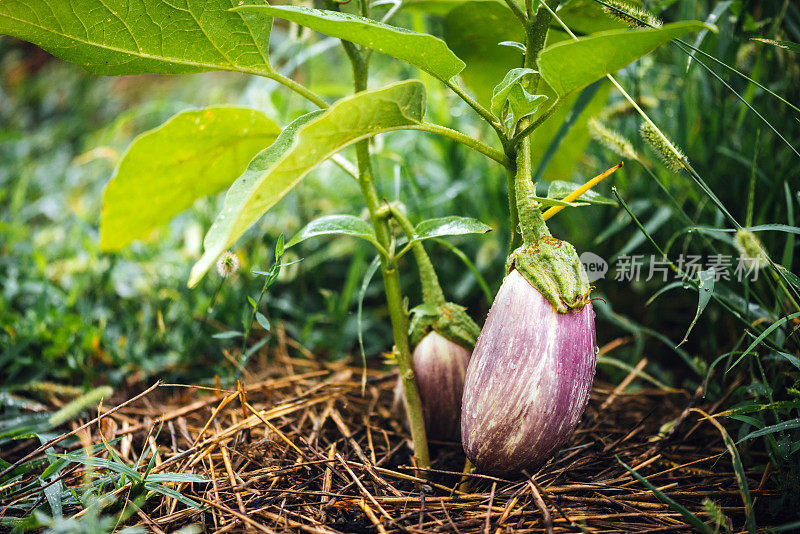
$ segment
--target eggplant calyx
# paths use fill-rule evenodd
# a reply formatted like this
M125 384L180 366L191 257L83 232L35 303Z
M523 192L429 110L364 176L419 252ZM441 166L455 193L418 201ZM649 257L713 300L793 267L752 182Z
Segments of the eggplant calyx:
M591 289L585 269L571 243L546 236L532 244L519 247L508 258L506 264L506 275L515 269L561 313L582 309L590 300Z
M480 333L480 329L467 313L465 307L451 302L446 302L440 306L425 304L412 308L409 329L411 345L416 346L428 332L435 331L447 339L472 351Z

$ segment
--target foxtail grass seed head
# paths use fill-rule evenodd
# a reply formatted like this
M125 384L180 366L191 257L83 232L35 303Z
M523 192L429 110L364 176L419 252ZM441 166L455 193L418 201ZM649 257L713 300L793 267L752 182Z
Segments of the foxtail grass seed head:
M668 143L662 135L657 131L653 127L650 123L644 122L640 128L640 134L644 140L648 143L655 152L659 154L667 167L674 172L680 172L684 167L684 162L686 159L682 152L672 142ZM672 148L668 145L672 144Z
M635 151L631 143L619 133L609 128L598 119L594 118L589 121L590 132L593 138L615 153L624 158L638 160L638 156Z
M646 10L628 3L615 0L605 0L603 10L611 16L627 24L633 28L659 28L664 24L660 19Z
M750 262L757 271L766 266L768 262L762 245L756 234L751 231L745 229L741 229L736 232L734 239L735 246L739 253L741 258Z
M238 271L239 267L239 259L237 255L227 250L218 260L216 265L219 275L224 278L229 276Z

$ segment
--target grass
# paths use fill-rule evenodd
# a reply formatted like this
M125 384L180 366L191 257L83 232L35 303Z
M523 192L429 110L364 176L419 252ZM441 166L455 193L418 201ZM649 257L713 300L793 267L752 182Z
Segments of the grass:
M674 391L700 392L689 397L723 427L726 455L733 447L750 489L768 489L752 498L758 525L780 525L782 511L800 505L800 342L798 338L798 222L800 175L797 156L777 134L796 147L800 134L796 113L767 91L729 69L733 67L792 104L800 103L800 74L796 52L751 39L755 37L800 42L800 10L793 3L734 3L721 14L720 32L689 43L716 57L717 63L698 53L687 70L688 56L676 47L665 47L616 74L616 78L687 157L697 176L670 170L639 134L641 120L613 90L600 120L638 154L597 190L610 199L613 185L621 202L566 210L551 220L554 234L611 262L611 271L595 284L598 339L614 346L599 363L598 376L603 383L620 384L636 369L647 382L630 381L622 393L639 393L654 383ZM215 334L251 328L252 365L259 365L281 342L252 321L247 297L258 298L264 279L250 271L270 271L279 234L291 237L305 222L322 213L358 213L359 191L350 178L334 165L324 166L274 209L237 245L242 271L223 282L211 275L193 291L184 288L189 269L199 250L201 237L216 213L220 198L204 199L149 240L112 256L99 253L97 234L102 189L129 140L184 108L224 103L257 106L284 124L296 116L300 102L266 82L227 74L110 79L93 77L7 39L0 40L0 321L0 443L6 462L61 433L65 406L93 411L99 387L111 385L118 401L159 378L169 383L234 386L242 338L219 338ZM482 283L454 252L460 252L485 280L491 294L500 286L508 233L504 175L496 165L450 141L413 131L377 139L375 162L383 195L405 204L416 220L454 214L472 216L496 228L492 234L428 245L449 299L467 305L480 325L489 305ZM359 360L359 330L363 333L365 352L375 369L391 335L378 281L361 287L372 258L366 247L354 241L317 239L287 251L284 262L300 261L283 269L263 299L264 318L319 361ZM740 257L742 245L731 219L752 229L775 266L761 268L756 281L715 280L711 292L698 293L698 280L668 275L666 280L615 281L614 260L627 255L664 255L684 271L681 255ZM105 524L123 483L105 467L83 498L81 469L73 462L59 467L72 475L59 491L72 495L61 508L87 511L80 517ZM51 454L30 460L15 476L26 478L31 498L19 505L41 526L65 530L37 476L59 459ZM467 106L427 79L430 119L470 134L490 139ZM589 143L569 176L543 176L547 180L581 182L618 162L621 157L600 139ZM345 62L339 50L308 58L299 71L316 91L331 97L346 90L328 82ZM666 20L705 19L713 3L677 2L658 15ZM690 510L709 523L729 513L725 507L690 499ZM417 75L376 56L375 72L386 81ZM310 36L284 38L279 54L294 58ZM657 420L674 430L672 440L691 434L676 413ZM413 307L418 298L413 266L406 259L403 280ZM731 87L726 87L696 61L701 60ZM756 117L732 90L763 116ZM4 478L1 492L16 479Z

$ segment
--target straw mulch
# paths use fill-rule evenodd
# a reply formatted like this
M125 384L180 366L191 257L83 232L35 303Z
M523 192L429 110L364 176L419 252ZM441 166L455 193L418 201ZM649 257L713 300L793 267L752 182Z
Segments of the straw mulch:
M729 455L718 429L690 407L695 393L648 389L633 373L618 387L596 382L588 410L569 444L548 464L513 481L476 474L462 477L464 458L458 443L432 443L433 468L421 479L412 467L408 434L391 406L396 373L369 369L363 394L360 367L317 362L284 336L261 376L247 375L241 390L209 390L163 383L109 414L109 403L100 409L104 417L76 433L84 446L123 437L109 446L131 466L144 454L138 470L143 471L156 448L153 473L192 473L205 477L209 482L173 483L170 487L203 505L199 510L159 494L151 496L129 520L155 532L172 532L193 522L209 532L459 532L658 532L691 531L684 518L631 475L616 458L635 469L663 492L708 522L703 500L710 499L723 511L734 531L744 530L745 508ZM756 516L775 492L766 473L747 472ZM78 484L84 471L75 463L62 474L68 484ZM116 492L124 500L130 491L130 483ZM716 406L697 406L712 414ZM107 449L95 454L108 459ZM83 513L77 508L64 514ZM667 431L667 422L678 422ZM761 527L768 514L759 517Z

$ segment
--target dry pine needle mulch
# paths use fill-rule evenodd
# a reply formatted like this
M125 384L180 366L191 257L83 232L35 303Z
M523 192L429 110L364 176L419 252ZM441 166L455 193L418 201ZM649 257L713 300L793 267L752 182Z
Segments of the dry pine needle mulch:
M191 473L204 477L208 482L174 482L168 486L203 506L197 509L160 494L152 495L128 521L154 532L173 532L186 525L197 524L206 532L442 532L495 534L508 531L553 532L676 532L692 530L684 518L633 477L618 460L632 467L662 492L709 522L702 500L710 499L723 511L734 531L744 530L745 508L728 453L718 430L698 412L688 410L692 395L651 389L626 392L628 384L638 381L633 373L617 387L596 382L589 406L571 442L541 469L511 481L477 474L461 476L465 459L458 443L432 443L433 468L422 479L412 465L409 436L391 405L397 373L369 370L363 395L360 368L314 361L296 344L285 338L261 376L248 376L239 390L205 390L197 387L159 384L121 407L101 407L102 419L72 428L78 441L67 450L106 442L127 465L147 466L156 450L152 474ZM756 514L776 492L763 472L746 473ZM84 472L78 463L63 471L64 482L78 485ZM36 443L19 454L34 457ZM131 484L116 492L126 500ZM109 458L106 447L99 447L98 457ZM707 413L714 413L715 406L701 406ZM667 432L662 425L677 420Z

